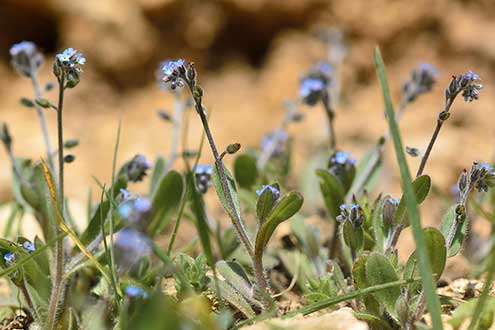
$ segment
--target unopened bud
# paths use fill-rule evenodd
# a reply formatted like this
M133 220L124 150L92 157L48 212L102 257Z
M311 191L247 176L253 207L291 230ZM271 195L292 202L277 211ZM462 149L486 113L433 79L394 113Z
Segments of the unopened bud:
M450 117L450 113L447 111L443 111L441 112L440 112L439 116L439 120L444 121L445 121Z
M238 143L234 143L227 146L226 151L228 154L234 154L238 151L240 150L241 146L242 145Z
M75 160L75 156L72 154L67 154L69 155L65 155L64 158L64 162L67 163L71 163Z
M31 108L35 106L35 104L32 100L28 98L23 97L20 99L20 103L24 106L25 106L29 108Z

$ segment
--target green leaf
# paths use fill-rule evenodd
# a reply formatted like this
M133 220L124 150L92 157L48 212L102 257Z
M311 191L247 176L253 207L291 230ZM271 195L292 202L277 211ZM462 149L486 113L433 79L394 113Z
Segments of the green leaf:
M375 244L379 249L380 252L384 252L385 244L385 239L387 235L387 227L383 220L383 212L385 203L391 198L388 195L381 198L376 205L373 211L372 218L372 225Z
M463 243L468 231L469 225L469 221L466 214L464 214L459 225L458 225L452 241L450 247L448 247L448 257L452 257L458 254L462 247ZM457 216L456 211L455 213L456 206L452 206L444 216L441 225L440 230L444 236L446 241L448 240L450 233L451 229L455 224Z
M179 206L184 193L184 180L179 172L172 170L163 177L152 199L152 209L153 211L150 224L148 228L148 232L151 237L159 234L166 226L170 222L170 217Z
M427 175L423 175L416 178L412 183L414 193L416 197L416 201L418 205L424 201L428 194L431 187L431 178ZM404 217L406 212L406 200L402 197L399 204L394 220L394 224L402 223Z
M243 154L235 158L234 164L234 174L236 181L239 185L239 187L246 189L250 189L256 182L258 177L258 170L256 164L256 159L254 156L247 154Z
M332 174L325 170L319 169L315 172L321 179L320 183L320 187L324 202L331 217L334 219L340 214L340 205L344 204L345 193L344 189L340 181Z
M81 242L85 245L89 244L91 242L100 234L102 225L105 221L107 217L110 207L111 201L107 199L101 203L99 205L95 211L87 227L80 237ZM113 190L113 196L117 196L121 189L125 189L127 186L127 179L123 177L119 177L115 182L111 190Z
M370 287L391 282L394 282L400 280L393 266L388 258L381 254L375 253L371 253L367 259L365 265L366 281ZM375 298L379 301L382 302L389 312L393 313L395 308L395 304L401 293L400 288L396 286L385 290L382 290L374 294Z
M366 321L371 327L373 329L392 330L391 326L384 320L381 318L375 315L367 313L361 313L355 312L354 315L358 320Z
M215 259L213 255L210 238L210 231L209 227L203 198L201 193L195 189L194 177L194 173L191 171L189 171L186 176L188 188L190 192L191 200L191 209L195 217L195 223L206 258L208 262L209 266L213 268L215 265Z
M435 274L435 280L439 279L443 272L446 264L447 257L447 253L445 239L442 233L438 229L429 227L423 230L425 235L426 245L433 273ZM418 266L416 251L414 251L409 257L404 269L403 276L404 279L414 278L421 275ZM414 284L411 289L417 292L421 291L421 286L417 284Z
M263 192L258 198L256 206L256 212L259 223L262 224L265 220L272 210L276 201L272 191L271 189L264 189Z
M238 293L247 301L251 304L261 308L262 304L257 300L255 299L252 284L248 281L247 276L244 270L241 265L235 262L228 262L221 260L216 263L216 267L217 271L234 290Z
M428 310L431 315L433 328L439 330L443 329L441 317L441 311L439 299L436 293L436 286L434 282L431 266L429 262L425 238L422 231L419 212L417 207L418 203L415 195L415 191L411 182L411 177L404 151L397 122L396 123L394 110L386 75L385 68L378 46L374 52L374 57L377 74L382 88L386 111L386 115L394 145L394 147L401 175L401 179L409 220L411 224L414 238L416 245L420 270L422 275L423 288L425 293Z
M219 198L225 210L231 218L236 219L242 219L239 199L237 189L233 178L231 174L226 167L222 164L227 181L227 187L228 191L224 191L218 172L217 166L214 166L213 182ZM229 191L232 198L233 209L231 206L227 197Z
M302 195L296 192L290 192L280 200L273 209L269 215L266 220L261 226L258 231L256 236L255 251L262 251L268 242L274 231L279 224L293 216L301 207L303 203L303 199Z
M165 161L163 157L159 156L155 162L152 173L150 179L150 188L149 193L150 191L150 197L154 195L160 181L160 178L164 175L165 165Z

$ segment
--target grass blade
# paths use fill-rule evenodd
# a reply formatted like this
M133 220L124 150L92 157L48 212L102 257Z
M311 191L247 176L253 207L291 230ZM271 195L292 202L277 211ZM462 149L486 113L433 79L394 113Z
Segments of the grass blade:
M374 49L374 59L377 73L383 93L386 111L386 115L394 145L395 152L400 170L401 179L407 210L415 241L419 267L422 277L422 281L423 287L426 297L427 306L432 318L432 324L434 329L443 329L441 314L440 303L437 295L431 267L426 248L426 242L421 225L419 211L418 211L416 198L412 184L411 175L407 164L403 146L400 135L398 125L396 120L385 70L385 66L378 47Z
M486 304L493 282L494 275L495 271L495 249L492 249L491 255L489 259L488 270L486 277L484 286L479 298L473 314L469 325L468 330L475 330L478 322L481 317L484 307L488 304Z
M329 307L339 303L374 293L384 290L416 282L421 279L416 278L414 279L400 280L377 285L373 286L360 290L356 290L346 294L335 297L330 298L319 302L308 305L286 314L282 318L288 318L296 316L298 314L307 315Z

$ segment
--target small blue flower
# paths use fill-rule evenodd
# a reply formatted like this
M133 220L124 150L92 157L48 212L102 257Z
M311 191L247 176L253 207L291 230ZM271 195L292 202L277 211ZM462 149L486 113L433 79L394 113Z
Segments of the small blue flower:
M182 81L185 77L186 68L185 67L187 62L183 59L176 60L172 60L166 63L162 68L163 76L162 80L166 83L170 83L170 89L174 90L178 87L183 87L184 85L183 81Z
M122 188L121 190L120 188L121 200L124 202L130 200L132 198L132 194L131 192L127 190Z
M349 206L350 210L360 209L359 208L360 206L359 205L355 203L351 203Z
M32 243L28 241L24 241L23 245L24 249L26 249L28 253L34 252L35 250L35 245Z
M4 260L7 264L8 265L13 263L15 258L15 257L14 253L10 252L9 252L4 255Z
M339 151L337 152L336 152L333 158L333 162L342 165L346 165L344 164L348 163L352 165L355 164L356 160L355 159L350 157L350 153L346 151Z
M198 163L194 169L194 173L197 175L201 175L203 174L212 175L213 173L213 169L212 165L208 164L205 165L199 164Z
M299 94L303 101L309 105L313 105L317 103L317 102L321 97L321 93L325 90L326 86L324 82L320 79L310 78L304 78L300 83Z
M481 167L485 169L485 170L489 172L493 172L493 167L487 163L485 162L481 162Z
M468 72L464 74L464 78L470 80L480 80L480 79L479 75L476 74L470 70L469 72L468 70Z
M392 198L391 197L390 202L396 206L400 205L399 204L401 199L399 198Z
M164 74L164 75L169 76L174 74L179 68L184 66L185 64L185 60L183 59L179 59L174 61L173 60L169 61L163 66L162 70Z
M57 60L65 67L74 69L78 72L82 71L81 70L80 66L85 64L86 60L81 53L79 53L76 49L72 48L68 48L63 51L63 52L56 55Z
M274 200L276 200L278 199L280 195L280 191L275 187L271 185L262 185L261 189L255 191L258 196L261 196L266 189L268 189L271 191L274 198Z
M36 46L33 42L29 41L23 41L12 45L9 51L11 56L11 62L14 68L20 73L30 78L38 69L42 64L44 59L42 54L38 50Z
M138 297L145 298L149 297L149 294L143 289L139 287L133 285L129 285L125 287L125 294L131 297Z

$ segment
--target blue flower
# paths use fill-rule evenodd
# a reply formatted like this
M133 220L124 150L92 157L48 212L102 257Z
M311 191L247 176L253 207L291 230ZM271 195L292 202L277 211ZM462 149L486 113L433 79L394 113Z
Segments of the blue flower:
M401 199L399 198L392 198L391 197L390 202L396 206L400 205L399 204Z
M302 100L307 104L312 106L316 104L321 98L322 94L326 88L326 84L320 79L310 78L303 78L300 83L299 94Z
M126 219L127 219L131 216L133 209L131 205L132 204L126 203L125 204L121 204L118 208L118 212L121 218Z
M26 249L28 253L34 252L35 250L35 245L32 243L28 241L24 241L23 245L24 249Z
M132 198L132 194L131 192L127 190L122 188L121 190L120 188L121 199L122 201L126 201L131 199Z
M271 191L273 196L273 199L276 200L278 199L280 195L280 191L275 187L271 185L262 185L261 189L255 191L258 196L261 196L266 189L267 189Z
M346 151L337 151L333 157L332 156L331 162L334 163L342 165L344 165L347 163L351 164L351 165L355 164L356 160L355 159L350 157L350 153Z
M198 191L204 194L206 193L208 189L211 184L211 177L213 174L213 169L212 165L207 164L205 165L197 164L194 169L194 172L196 180L196 187Z
M481 167L485 169L485 170L489 172L493 172L493 167L487 163L485 162L481 162Z
M9 252L4 255L4 261L5 261L7 265L12 264L14 261L15 257L14 253L10 252Z
M30 78L38 69L42 64L44 59L42 54L38 50L36 46L33 42L29 41L23 41L12 45L9 51L11 56L11 62L14 68L20 73Z
M183 59L176 60L172 60L166 63L162 68L163 76L162 80L166 83L170 83L170 89L174 90L178 87L183 87L183 81L181 81L185 79L186 68L185 67L187 62Z
M81 53L79 53L76 49L72 48L68 48L63 51L63 52L56 55L56 58L63 64L69 67L74 68L81 69L77 66L81 65L84 65L86 62L86 60Z
M359 205L355 203L351 203L349 206L350 210L360 209L359 208L360 206Z
M483 87L483 85L477 82L481 80L480 76L469 70L468 72L458 76L454 76L447 88L445 93L447 99L453 99L461 92L466 102L471 102L475 100L479 99L479 95L480 91Z
M137 297L146 298L150 295L145 290L139 287L132 285L127 285L125 289L126 296L127 295L131 297Z
M147 198L135 195L124 201L120 204L118 208L118 212L121 218L125 220L127 223L132 225L136 228L144 228L147 224L152 206L151 200Z
M200 164L197 164L194 169L194 173L197 175L207 174L208 175L212 175L213 173L213 169L212 165L208 164L204 165Z

